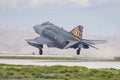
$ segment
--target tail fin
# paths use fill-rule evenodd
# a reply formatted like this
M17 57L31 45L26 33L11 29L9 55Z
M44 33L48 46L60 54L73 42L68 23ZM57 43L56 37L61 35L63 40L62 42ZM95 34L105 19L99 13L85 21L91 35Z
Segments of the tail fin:
M73 35L80 39L82 39L83 27L84 26L80 25L76 27L75 27L71 32Z

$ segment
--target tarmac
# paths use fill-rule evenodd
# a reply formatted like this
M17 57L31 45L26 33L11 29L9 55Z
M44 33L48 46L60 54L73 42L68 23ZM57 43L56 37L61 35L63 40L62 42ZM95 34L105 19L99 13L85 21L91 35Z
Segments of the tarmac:
M72 66L82 66L90 68L111 68L120 69L120 62L114 61L115 62L107 61L102 62L104 61L100 62L96 61L96 62L89 61L89 62L78 60L39 60L25 59L0 59L0 64L5 64L20 65L27 65L42 66L52 66L57 65Z

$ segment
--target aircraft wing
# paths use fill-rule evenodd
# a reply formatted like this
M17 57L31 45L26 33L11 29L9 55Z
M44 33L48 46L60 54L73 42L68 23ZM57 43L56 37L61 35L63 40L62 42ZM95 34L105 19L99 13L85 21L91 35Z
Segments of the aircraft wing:
M105 43L108 41L104 40L91 40L83 39L82 42L93 45Z
M99 49L91 45L93 45L100 44L108 42L105 40L91 40L83 39L79 41L69 41L69 43L63 48L65 49L69 48L74 45L82 43L83 44L85 44L96 49ZM80 46L82 46L81 44Z
M65 49L69 48L74 45L79 43L79 41L69 41L69 43L63 48Z
M53 41L45 37L41 36L39 37L37 37L33 39L28 39L26 40L28 43L37 44L35 45L40 45L47 44L48 47L54 47L55 45Z

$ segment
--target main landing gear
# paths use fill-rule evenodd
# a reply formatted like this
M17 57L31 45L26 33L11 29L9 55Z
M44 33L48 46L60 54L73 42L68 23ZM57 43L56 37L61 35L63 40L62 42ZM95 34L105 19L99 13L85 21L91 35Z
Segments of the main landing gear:
M39 49L39 55L42 55L43 54L43 50L41 49Z
M80 52L81 48L78 48L76 52L78 56L79 54L80 56Z
M41 45L39 49L39 55L42 55L43 53L43 49L42 51L43 45Z

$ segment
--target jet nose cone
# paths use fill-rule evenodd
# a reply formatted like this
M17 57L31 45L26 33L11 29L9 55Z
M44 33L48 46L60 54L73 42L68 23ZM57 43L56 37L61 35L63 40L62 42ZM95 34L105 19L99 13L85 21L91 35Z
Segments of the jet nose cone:
M36 30L36 26L33 26L33 29Z
M33 26L34 31L39 34L40 30L40 25L37 25Z
M37 33L38 33L37 26L33 26L34 31Z

